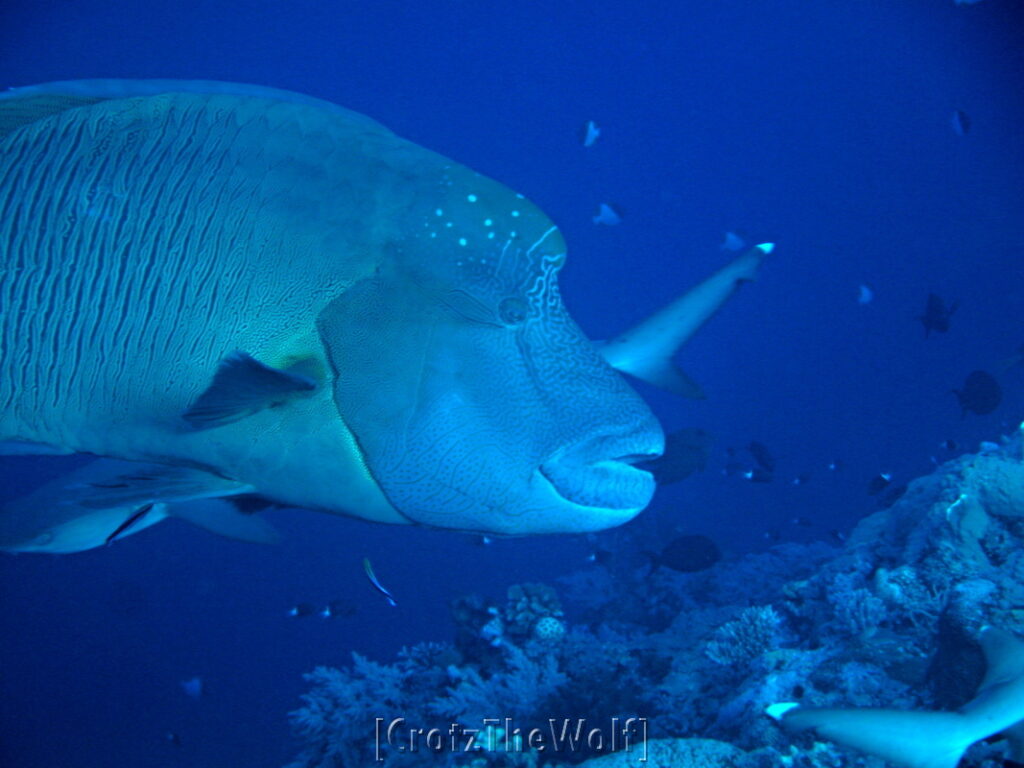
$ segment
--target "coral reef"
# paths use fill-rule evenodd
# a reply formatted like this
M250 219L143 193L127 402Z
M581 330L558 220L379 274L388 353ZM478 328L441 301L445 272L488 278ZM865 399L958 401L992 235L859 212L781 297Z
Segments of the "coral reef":
M469 727L482 727L489 719L510 717L521 723L537 724L528 721L566 681L566 676L558 668L558 659L546 654L530 655L510 643L505 643L502 648L506 656L503 669L492 673L486 678L474 667L468 666L458 674L444 696L436 699L429 706L432 712Z
M522 640L536 634L536 627L541 622L546 622L545 626L551 630L551 620L557 621L563 614L561 603L555 590L547 585L538 583L516 584L509 587L503 616L507 632L512 640Z
M756 658L778 646L780 636L781 616L769 605L752 607L743 610L735 620L731 621L715 630L705 649L706 655L713 661L721 665L741 668Z
M562 582L566 611L553 587L534 583L510 587L503 606L474 596L453 602L454 643L417 646L387 665L355 656L347 669L319 668L307 677L313 687L291 719L306 747L292 768L362 765L372 757L393 763L468 766L640 766L636 752L611 739L559 745L546 724L586 718L588 728L643 721L651 765L714 765L753 768L880 765L877 760L783 731L763 711L768 703L783 700L814 706L885 706L895 708L955 708L970 699L984 670L975 637L983 623L1024 631L1024 465L1019 434L994 450L961 457L914 481L894 504L864 519L841 550L822 544L784 544L766 552L723 561L697 574L653 568L624 544L620 557L593 565ZM373 717L399 717L478 728L489 737L472 750L413 756L388 743L378 756L371 738ZM976 745L969 756L978 765L995 765L1002 755L1000 745ZM530 741L531 728L543 732L542 747Z

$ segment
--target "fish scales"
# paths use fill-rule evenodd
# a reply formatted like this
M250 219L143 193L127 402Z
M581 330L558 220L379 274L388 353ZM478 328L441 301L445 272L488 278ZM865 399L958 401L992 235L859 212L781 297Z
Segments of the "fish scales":
M282 323L313 295L327 295L347 281L344 269L314 258L323 232L300 238L288 226L325 187L339 184L311 170L322 153L301 152L309 124L279 116L274 120L229 96L167 96L156 99L128 99L62 112L18 128L4 138L0 174L0 241L12 244L4 255L2 339L4 374L0 379L1 434L25 434L29 419L40 440L96 450L81 433L138 419L140 411L157 420L180 411L206 384L219 359L241 342L255 354L266 351L278 318ZM87 412L93 424L67 418ZM305 270L285 269L292 262L309 264ZM292 167L285 161L292 152L298 154ZM305 193L295 181L301 172ZM258 315L259 327L245 321Z

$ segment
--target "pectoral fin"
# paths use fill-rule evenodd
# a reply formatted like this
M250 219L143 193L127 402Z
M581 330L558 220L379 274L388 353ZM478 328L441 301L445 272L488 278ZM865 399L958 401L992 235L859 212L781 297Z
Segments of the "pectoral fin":
M253 490L250 486L195 469L168 465L128 462L109 459L98 459L70 476L60 491L61 501L87 510L117 507L137 508L149 503L160 502L170 503L245 493ZM50 493L58 495L54 488Z
M198 430L212 428L233 422L264 409L280 405L294 398L310 392L317 387L315 380L299 373L276 369L259 362L244 352L236 351L222 360L209 387L195 399L183 415L183 419L193 428Z

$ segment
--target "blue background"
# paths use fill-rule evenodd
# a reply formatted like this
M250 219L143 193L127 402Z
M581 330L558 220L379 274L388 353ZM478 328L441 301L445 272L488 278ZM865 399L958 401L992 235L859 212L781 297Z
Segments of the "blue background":
M975 367L992 370L1024 341L1024 97L1024 40L1018 2L995 0L959 7L950 0L583 2L128 2L5 2L0 10L0 71L7 86L94 77L221 79L265 84L310 93L367 113L399 134L502 181L537 202L562 228L571 248L561 285L569 308L592 338L608 338L728 261L718 245L729 228L779 243L756 284L747 287L684 350L680 362L710 393L705 402L679 401L638 384L669 429L698 425L717 436L709 470L660 493L645 517L663 527L711 535L730 555L770 546L766 531L802 541L849 528L876 505L865 485L880 470L905 481L930 470L940 441L951 438L970 448L1017 425L1024 414L1024 366L1000 375L1005 401L992 416L962 418L951 391ZM504 540L485 548L459 534L384 527L297 511L271 513L285 543L269 549L220 540L172 521L104 549L71 556L0 557L0 764L14 766L278 766L296 752L286 721L314 664L344 664L352 649L385 659L403 644L451 636L448 600L476 590L500 599L511 583L549 579L582 567L593 543L580 537ZM777 482L759 486L720 474L727 446L743 447L753 438L767 443L780 461ZM11 458L0 462L0 494L8 499L67 468L69 459ZM948 334L926 338L917 319L929 290L961 304ZM331 622L287 618L292 603L355 600L358 616ZM392 609L369 589L360 570L366 555L400 602ZM625 211L619 227L597 227L590 220L601 201ZM595 147L582 149L576 131L590 118L604 130ZM954 133L950 118L959 108L973 121L967 136ZM202 675L205 695L193 701L178 684ZM876 292L872 304L856 302L862 282ZM804 487L786 482L800 471L813 474ZM845 462L838 474L824 470L833 457ZM167 730L181 734L180 748L164 741Z

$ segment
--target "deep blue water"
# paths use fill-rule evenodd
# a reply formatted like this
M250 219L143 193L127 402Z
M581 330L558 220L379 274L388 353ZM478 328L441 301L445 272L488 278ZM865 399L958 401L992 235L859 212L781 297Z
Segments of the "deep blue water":
M638 384L668 429L698 425L717 437L708 471L661 491L646 514L715 538L728 553L769 547L768 530L785 539L827 538L875 509L866 482L882 470L904 482L927 471L942 439L973 447L1024 419L1024 365L1001 374L1004 401L993 415L962 417L951 390L974 368L991 369L1024 343L1024 96L1024 29L1017 2L993 0L959 8L950 0L806 2L800 0L592 3L470 2L183 2L161 4L87 0L49 5L7 0L0 11L0 70L4 86L93 77L218 79L258 83L310 93L367 113L403 136L498 179L537 202L562 228L571 251L561 282L569 309L593 339L610 336L726 263L718 244L731 228L778 244L756 284L747 287L685 348L680 361L710 394L704 402L682 401ZM12 766L279 766L296 752L286 721L313 665L343 663L353 649L384 660L403 644L450 637L449 600L474 590L500 597L513 582L548 580L584 566L589 545L578 536L506 540L484 548L461 534L375 526L294 510L269 515L285 535L281 546L259 547L220 540L171 521L102 550L65 556L0 557L0 764ZM770 445L780 464L775 483L754 484L721 475L726 449L754 439ZM0 462L0 493L7 499L58 473L69 460L26 457ZM356 601L358 616L333 622L291 620L284 614L294 602ZM960 304L949 332L926 338L917 320L929 291ZM366 554L400 601L393 609L369 590L360 569ZM590 218L605 200L625 211L618 227L597 227ZM580 148L575 132L589 118L604 130L594 148ZM200 674L207 689L198 702L184 695L178 681ZM970 133L959 137L950 124L955 109L970 115ZM874 289L870 305L856 302L861 283ZM787 480L804 471L812 480L797 488ZM181 734L180 749L163 740L167 730ZM845 465L837 474L824 469L836 457Z

